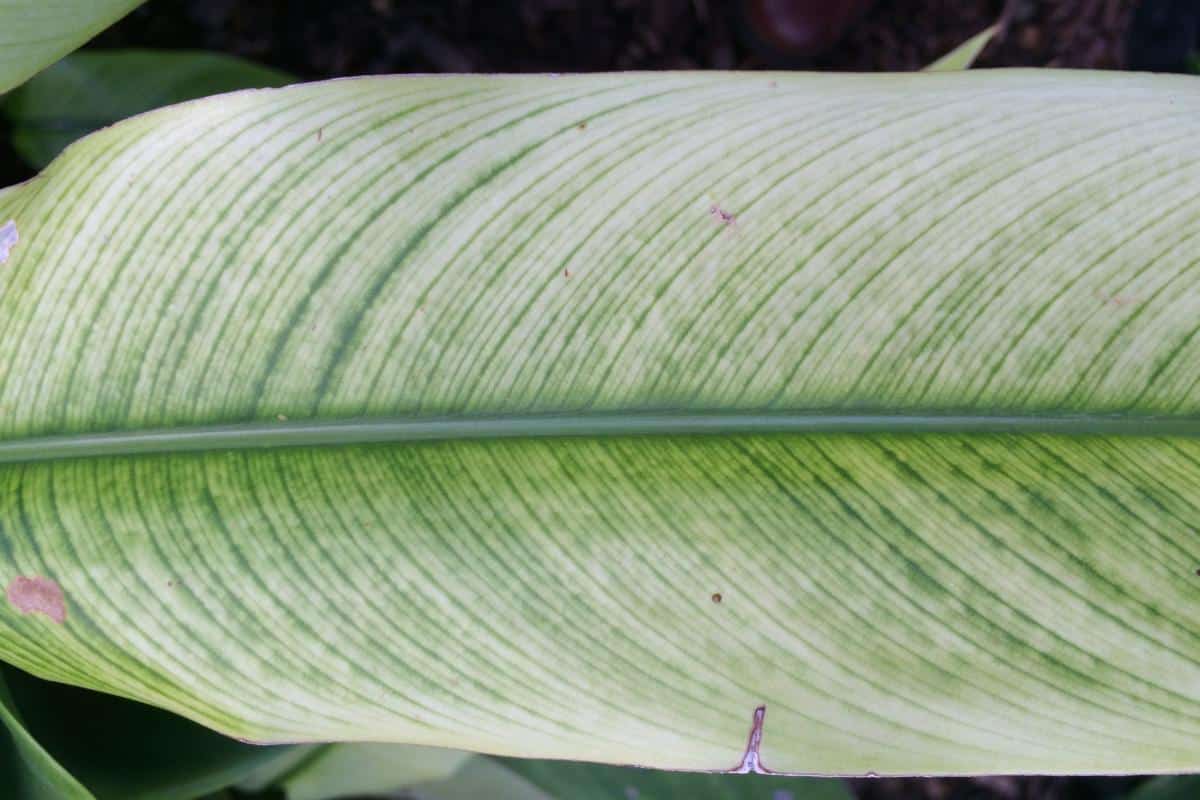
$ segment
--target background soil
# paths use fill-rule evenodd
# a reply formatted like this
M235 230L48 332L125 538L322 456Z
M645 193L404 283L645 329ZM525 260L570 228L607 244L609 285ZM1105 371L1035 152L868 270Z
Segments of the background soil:
M977 63L981 67L1024 66L1117 69L1129 67L1126 41L1138 0L878 0L838 43L819 56L803 58L783 54L747 24L743 3L734 0L287 0L152 0L100 37L90 47L202 48L232 53L312 79L358 74L409 72L567 72L644 69L739 69L780 68L858 71L917 70L997 20L1004 26ZM862 800L1098 800L1123 797L1139 779L995 777L970 779L865 780L852 782ZM0 127L0 186L27 178L30 173L7 148L8 134ZM1200 1L1166 0L1157 6L1191 5L1193 29L1170 22L1168 34L1196 38ZM1164 68L1173 68L1175 58L1142 41L1130 52Z

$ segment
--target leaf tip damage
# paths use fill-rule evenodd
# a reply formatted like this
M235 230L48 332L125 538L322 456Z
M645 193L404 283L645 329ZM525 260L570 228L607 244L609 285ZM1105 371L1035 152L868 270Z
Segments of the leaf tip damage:
M19 237L15 221L10 219L7 223L0 227L0 265L7 262L12 249L19 241Z
M53 580L39 576L28 577L24 576L17 576L9 584L6 591L8 601L23 615L42 613L56 623L62 624L66 621L67 613L65 598L60 586Z

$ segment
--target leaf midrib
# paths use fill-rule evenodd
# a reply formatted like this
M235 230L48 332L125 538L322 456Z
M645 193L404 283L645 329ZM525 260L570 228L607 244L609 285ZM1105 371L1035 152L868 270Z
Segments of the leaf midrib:
M263 422L31 437L0 442L0 464L101 457L291 447L309 447L388 443L529 438L713 435L891 433L896 434L1030 434L1143 436L1200 436L1200 418L1135 415L1067 414L1055 415L831 413L651 412L621 412L420 418L385 418Z

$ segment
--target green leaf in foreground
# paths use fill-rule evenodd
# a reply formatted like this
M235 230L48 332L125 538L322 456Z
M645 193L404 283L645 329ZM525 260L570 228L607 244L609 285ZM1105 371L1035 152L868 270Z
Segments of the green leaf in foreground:
M241 89L283 86L295 80L285 73L225 54L203 52L136 50L97 50L77 52L50 67L11 94L2 107L12 124L14 149L31 165L41 169L73 141L109 124L162 106Z
M968 70L1000 29L1000 25L993 25L972 37L925 68L928 72L943 72Z
M0 615L0 656L36 674L157 704L226 733L257 741L394 741L512 755L709 770L764 768L807 773L1146 772L1198 768L1200 638L1193 625L1200 557L1200 390L1196 382L1200 97L1193 78L1116 74L1003 72L885 76L715 75L365 79L229 95L143 115L80 141L33 181L0 193L0 215L20 232L0 276L0 544L9 599Z
M0 720L5 731L0 736L0 781L8 795L19 800L94 800L94 796L55 760L28 730L17 709L6 681L0 675Z
M142 0L0 0L0 95L16 87L42 69L66 55L141 4Z

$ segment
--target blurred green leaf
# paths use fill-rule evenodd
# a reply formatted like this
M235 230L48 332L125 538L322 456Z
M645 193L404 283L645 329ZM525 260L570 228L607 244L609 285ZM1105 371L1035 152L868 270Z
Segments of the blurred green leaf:
M272 784L283 790L288 800L331 800L342 797L390 792L419 784L444 780L454 774L473 754L461 751L428 747L369 743L330 744L316 749Z
M278 785L289 773L299 768L318 752L331 745L295 745L287 755L263 765L240 778L234 787L241 792L254 793L267 791Z
M609 800L614 797L629 800L853 800L845 782L837 779L803 778L750 774L687 773L593 764L543 760L507 760L497 760L512 771L557 800Z
M401 745L354 743L320 746L267 781L261 773L238 784L243 791L261 791L271 786L282 790L288 800L331 800L352 795L363 796L405 790L421 800L470 800L485 797L491 800L686 800L850 800L852 796L844 782L836 779L800 778L772 776L674 772L554 760L530 760L497 758L444 749Z
M7 740L0 751L0 786L4 787L7 796L19 800L92 800L93 796L54 759L28 732L15 706L3 672L0 672L0 721L7 732Z
M468 761L456 772L446 780L430 784L412 787L410 793L418 800L474 800L485 797L489 800L556 800L553 796L544 792L535 785L517 773L505 761L477 755Z
M1151 779L1144 783L1129 795L1129 800L1193 800L1200 796L1200 775L1185 775L1183 776L1162 776Z
M482 797L499 800L851 800L853 796L844 782L838 779L804 778L742 774L687 773L551 760L530 760L478 757L471 760L445 781L412 788L412 794L421 800L471 800Z
M249 774L289 755L291 747L267 747L245 744L224 737L180 717L133 701L40 680L5 665L0 673L10 693L1 713L19 754L22 782L18 800L84 800L94 796L100 800L184 800L222 789Z
M33 167L41 169L74 140L122 119L167 105L236 90L282 86L295 81L289 74L235 57L202 51L100 50L75 53L52 66L12 93L3 106L12 124L14 149Z
M0 0L0 94L16 87L43 68L68 54L140 4L142 0Z
M969 69L983 50L999 30L999 25L994 25L972 37L945 55L926 67L924 71L933 72L942 72L959 71Z

